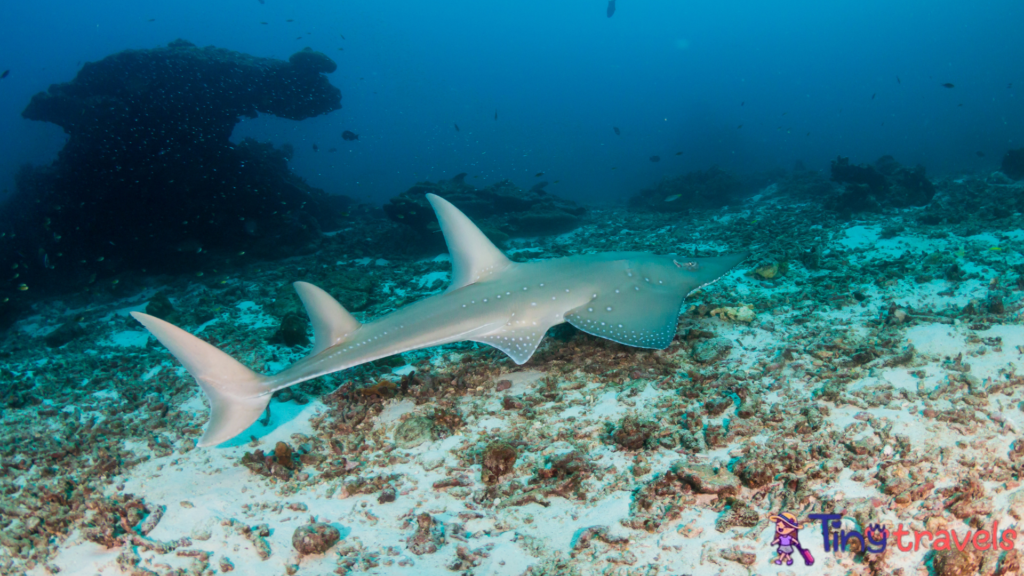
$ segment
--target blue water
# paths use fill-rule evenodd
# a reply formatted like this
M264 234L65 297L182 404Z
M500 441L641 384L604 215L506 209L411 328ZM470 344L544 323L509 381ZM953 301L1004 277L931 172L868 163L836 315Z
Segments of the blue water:
M4 1L0 14L0 70L11 69L0 87L0 187L13 188L13 173L21 163L48 164L65 142L60 127L21 119L19 114L34 93L72 79L82 64L128 48L150 48L180 39L283 60L306 45L332 56L340 66L329 79L343 91L343 110L297 123L270 117L240 123L234 138L247 135L296 146L293 169L316 187L380 203L419 180L445 178L465 170L485 184L506 177L527 188L538 171L554 182L548 191L588 202L618 201L661 178L715 165L740 173L791 166L796 159L817 170L840 154L862 163L890 153L906 166L922 162L932 174L994 170L1005 151L1024 143L1024 108L1021 104L1024 4L1018 1L956 2L698 2L619 0L613 18L607 18L605 0L424 1L318 1L246 0L155 2ZM361 134L357 143L341 140L343 129Z

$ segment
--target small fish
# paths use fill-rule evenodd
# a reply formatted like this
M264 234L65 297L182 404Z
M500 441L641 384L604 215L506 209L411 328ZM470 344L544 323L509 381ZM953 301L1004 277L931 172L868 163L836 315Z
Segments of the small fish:
M896 76L898 84L901 84L901 81L899 76Z
M5 69L1 75L0 73L0 79L4 79L5 78L9 75L10 71L8 68L6 71Z
M313 143L312 146L313 151L316 152L319 150L318 145L315 143Z
M285 21L290 23L295 21L292 19L288 19Z
M1002 251L1002 248L995 246L989 248L990 251Z
M535 177L540 177L544 175L544 172L539 172L535 174Z
M553 181L553 184L557 184L561 181L560 180L557 180Z
M148 19L148 22L154 22L155 20L155 18L150 18L152 19Z
M337 150L338 149L333 147L329 149L328 150L329 153L336 152Z
M947 89L951 89L955 87L955 85L951 83L945 83L940 86L947 88Z
M18 288L21 291L26 291L29 289L27 285L25 284L20 284Z
M683 154L683 152L681 151L677 152L676 151L675 155L679 156Z
M670 196L669 196L664 199L665 202L670 202L674 201L678 199L683 195L679 194L675 194Z
M616 135L621 135L621 132L619 128L617 127L613 127L613 129ZM5 74L6 76L6 71Z
M741 106L744 106L745 105L745 101L742 101L741 104Z
M496 109L494 115L494 120L497 121L498 119L498 112Z
M338 35L344 40L346 40L345 36L340 34Z
M741 125L738 125L737 129L741 129L743 126L743 124L739 124Z
M262 21L259 23L262 25L268 25L268 22Z
M873 93L871 97L872 100L874 100L876 95L876 93Z
M265 4L265 0L258 0L261 5L264 5Z
M615 4L616 0L609 0L606 11L607 17L610 18L614 15L616 8Z
M1007 87L1008 89L1012 89L1013 85L1013 83L1008 83Z
M359 139L359 135L347 130L342 133L343 139L347 141L353 141Z
M459 132L461 131L457 123L453 123L456 131Z
M618 168L616 167L612 167L611 170L615 170Z
M660 161L660 157L655 155L656 156L652 156L649 158L651 162L658 162Z
M979 157L985 157L985 153L982 151L977 151L976 154Z

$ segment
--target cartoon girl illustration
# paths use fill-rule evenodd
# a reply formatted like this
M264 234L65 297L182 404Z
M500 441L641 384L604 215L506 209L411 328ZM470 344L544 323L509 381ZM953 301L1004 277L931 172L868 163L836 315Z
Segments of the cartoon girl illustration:
M803 527L792 513L783 512L778 515L769 515L769 520L775 523L776 528L774 538L770 544L777 546L778 559L774 560L774 564L791 566L793 562L792 555L795 550L799 551L804 558L805 564L810 565L814 563L809 551L801 547L798 537L798 531Z

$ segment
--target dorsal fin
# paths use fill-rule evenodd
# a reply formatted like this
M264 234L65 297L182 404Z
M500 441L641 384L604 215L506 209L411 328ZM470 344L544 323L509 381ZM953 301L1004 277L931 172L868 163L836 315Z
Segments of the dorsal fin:
M299 281L292 284L301 299L313 326L315 338L313 350L309 355L314 355L349 338L362 324L357 320L336 300L325 291L311 284Z
M447 291L455 290L476 282L504 269L512 263L505 256L479 229L469 218L449 202L433 194L426 195L437 216L451 256L453 269L451 283Z

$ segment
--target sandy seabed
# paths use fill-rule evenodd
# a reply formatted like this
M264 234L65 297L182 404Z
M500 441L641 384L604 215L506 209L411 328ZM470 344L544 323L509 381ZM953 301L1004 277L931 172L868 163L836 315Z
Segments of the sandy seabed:
M1021 530L1024 377L1016 374L1024 346L1019 275L1024 237L1020 216L963 236L953 227L917 226L908 212L841 221L818 218L815 207L775 197L769 192L682 228L663 216L595 210L586 226L560 237L512 241L510 252L531 258L615 249L707 255L749 247L756 255L720 281L686 299L674 343L665 351L637 350L569 331L547 338L533 359L521 367L484 345L463 344L404 354L400 361L337 374L273 400L269 418L219 448L193 449L208 413L202 393L173 358L132 321L127 312L144 309L157 288L77 309L61 301L42 305L7 336L22 346L0 366L8 382L3 423L2 574L129 574L494 574L740 575L757 574L1018 574L1020 543L1009 552L898 551L891 541L884 554L824 553L819 525L806 525L799 539L816 558L815 567L774 565L772 513L841 513L845 530L863 530L870 523L963 534L993 525ZM176 310L193 312L183 324L259 370L277 371L309 349L266 344L281 320L269 312L284 283L333 273L299 259L243 278L178 283L166 290ZM338 259L337 269L374 276L377 295L360 315L370 318L438 290L448 268L445 258L404 262ZM314 520L335 528L340 539L324 552L299 556L292 535ZM75 314L88 315L86 334L53 351L40 344L42 337ZM493 480L495 449L510 446L515 464Z

